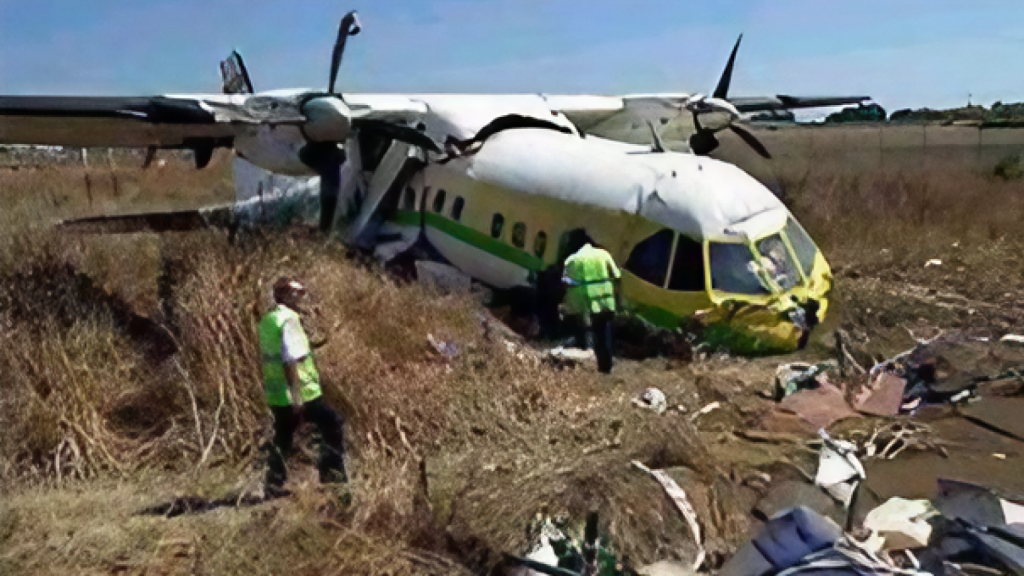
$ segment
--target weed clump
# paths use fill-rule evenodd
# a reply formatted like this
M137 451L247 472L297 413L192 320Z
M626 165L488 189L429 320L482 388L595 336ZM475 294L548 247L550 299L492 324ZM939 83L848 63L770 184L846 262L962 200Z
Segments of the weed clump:
M992 172L994 177L1004 181L1016 180L1024 177L1024 164L1022 164L1020 155L1011 155L1003 158L995 165Z

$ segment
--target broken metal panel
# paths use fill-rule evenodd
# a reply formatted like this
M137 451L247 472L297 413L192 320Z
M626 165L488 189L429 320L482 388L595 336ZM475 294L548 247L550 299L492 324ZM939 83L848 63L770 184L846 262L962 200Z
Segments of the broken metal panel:
M359 245L371 245L375 242L372 236L372 224L379 223L379 211L383 208L396 208L398 197L411 177L424 166L414 146L394 140L375 171L369 183L365 198L358 212L345 231L345 241ZM394 207L388 203L393 200Z

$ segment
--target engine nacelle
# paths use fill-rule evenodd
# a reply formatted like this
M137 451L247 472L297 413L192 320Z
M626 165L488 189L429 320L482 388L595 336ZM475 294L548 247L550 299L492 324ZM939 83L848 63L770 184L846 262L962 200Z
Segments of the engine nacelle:
M333 96L324 96L311 99L302 105L302 113L308 119L302 129L310 142L344 142L349 136L351 129L351 110L340 98Z

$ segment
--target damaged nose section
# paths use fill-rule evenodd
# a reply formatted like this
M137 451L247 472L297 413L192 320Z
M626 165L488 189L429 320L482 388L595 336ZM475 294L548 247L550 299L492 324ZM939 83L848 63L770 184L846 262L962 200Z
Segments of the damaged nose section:
M726 350L736 354L753 356L789 353L802 349L806 346L813 330L819 323L823 302L814 299L798 302L791 298L785 297L766 304L758 304L733 300L727 301L694 316L696 322L695 331L705 347L712 350Z

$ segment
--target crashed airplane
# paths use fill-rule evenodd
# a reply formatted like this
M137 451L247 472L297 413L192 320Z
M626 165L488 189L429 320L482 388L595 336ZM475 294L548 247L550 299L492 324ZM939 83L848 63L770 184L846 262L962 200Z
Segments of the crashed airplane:
M763 157L771 158L764 146L735 122L746 112L835 105L865 101L867 97L800 98L791 96L728 98L738 40L712 96L673 93L618 96L560 95L418 95L342 94L335 86L347 39L361 30L354 12L343 17L334 48L327 91L287 90L255 93L241 57L236 52L220 64L225 94L145 97L0 97L0 143L98 147L145 147L152 153L159 148L192 149L199 169L208 163L216 147L232 147L235 152L235 204L182 212L82 219L65 224L108 231L177 230L214 223L245 226L308 220L342 241L372 250L385 261L424 241L434 256L493 288L536 290L540 274L560 267L570 232L584 230L607 249L623 268L622 297L627 310L657 327L675 328L697 315L711 337L739 352L793 351L826 313L832 280L828 263L786 207L764 186L734 165L707 157L718 145L715 133L729 128ZM690 129L685 151L667 150L656 128L670 123Z

